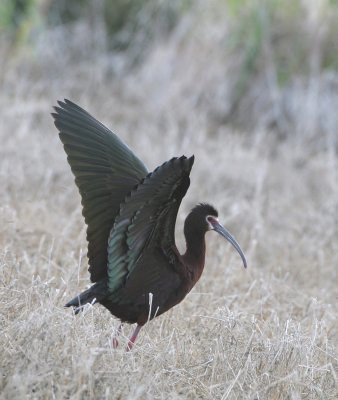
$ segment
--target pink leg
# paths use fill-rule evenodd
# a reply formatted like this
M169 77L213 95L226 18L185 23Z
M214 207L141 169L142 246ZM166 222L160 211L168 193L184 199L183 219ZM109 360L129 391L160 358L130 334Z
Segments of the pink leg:
M121 323L118 328L112 340L112 344L114 349L116 349L117 348L119 343L118 341L118 337L120 334L122 330L123 324Z
M129 340L126 350L127 352L131 350L137 338L139 332L142 326L141 325L137 325L130 339Z

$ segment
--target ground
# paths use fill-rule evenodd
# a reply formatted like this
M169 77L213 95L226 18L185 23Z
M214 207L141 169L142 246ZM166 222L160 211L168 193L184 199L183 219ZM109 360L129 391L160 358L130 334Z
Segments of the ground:
M1 81L0 170L0 338L1 360L0 391L2 398L115 399L332 399L338 398L337 275L338 253L338 184L336 151L330 147L316 151L302 138L289 138L283 142L272 133L257 129L249 134L233 130L225 124L211 130L206 117L184 103L175 105L154 97L144 72L117 80L109 77L104 60L97 58L93 64L77 64L68 59L71 69L53 63L47 48L44 60L7 64ZM78 193L50 114L57 100L65 97L75 100L117 133L152 170L170 157L195 154L190 188L182 203L177 222L177 245L184 251L183 221L191 207L198 202L209 202L218 208L220 220L236 237L247 257L248 269L244 270L239 256L231 246L214 233L208 233L206 266L200 281L182 303L143 328L133 351L126 353L124 349L133 327L124 325L119 349L112 348L112 339L119 323L103 306L95 305L76 316L63 304L88 286L85 231Z

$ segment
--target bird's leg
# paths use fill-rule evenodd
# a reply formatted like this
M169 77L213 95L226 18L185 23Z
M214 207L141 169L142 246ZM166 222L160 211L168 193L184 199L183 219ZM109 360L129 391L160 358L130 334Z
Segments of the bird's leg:
M122 330L123 324L121 323L118 328L112 340L112 344L114 349L116 349L117 348L119 343L118 341L118 337L120 334Z
M129 340L126 350L126 351L130 351L132 348L137 338L139 332L142 326L141 325L137 325L130 339Z

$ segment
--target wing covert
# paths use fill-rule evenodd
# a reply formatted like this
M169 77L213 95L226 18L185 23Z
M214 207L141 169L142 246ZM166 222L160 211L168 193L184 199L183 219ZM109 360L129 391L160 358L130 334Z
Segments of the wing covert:
M134 188L121 205L119 214L116 218L110 234L108 245L108 274L109 280L108 285L111 293L122 287L128 277L137 266L138 261L144 251L150 247L160 249L168 258L169 265L172 248L175 243L174 232L176 219L179 206L190 184L189 174L193 164L194 158L187 158L183 156L179 158L174 158L160 166L151 173L138 185Z

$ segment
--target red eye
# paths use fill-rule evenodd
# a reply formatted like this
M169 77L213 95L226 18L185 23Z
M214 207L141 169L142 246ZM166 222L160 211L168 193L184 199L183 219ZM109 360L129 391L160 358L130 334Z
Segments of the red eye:
M207 218L207 222L211 224L215 223L215 219L213 217L209 216Z

